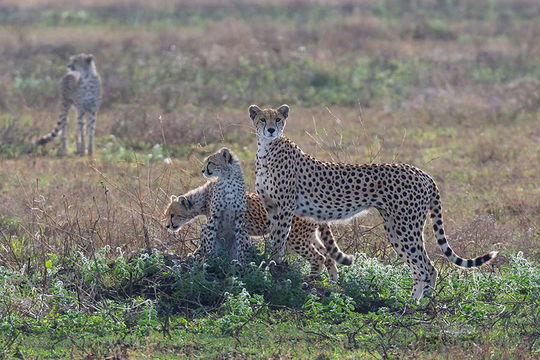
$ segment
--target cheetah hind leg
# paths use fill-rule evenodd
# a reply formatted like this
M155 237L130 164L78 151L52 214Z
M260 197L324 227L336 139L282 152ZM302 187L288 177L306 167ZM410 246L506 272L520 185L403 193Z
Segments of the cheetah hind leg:
M338 272L338 271L335 260L328 256L325 260L324 264L328 272L329 279L333 282L337 282L339 277Z
M430 299L433 295L435 290L436 282L436 281L438 277L438 273L436 269L432 265L431 270L431 271L429 275L429 281L425 282L424 285L424 297L429 297Z
M327 250L326 246L319 240L315 233L314 234L313 244L318 251L323 257L324 265L327 269L328 275L329 280L333 282L337 282L339 277L336 262L330 255Z
M308 254L301 254L301 256L305 257L309 262L311 266L311 271L307 278L308 281L312 281L319 278L326 260L325 256L322 255L313 244L310 244L308 248Z
M435 286L438 274L437 271L427 256L424 249L425 260L427 259L426 263L421 266L417 267L418 275L414 276L414 283L412 296L417 302L423 298L430 298L435 290Z
M61 140L60 146L57 152L57 156L62 157L66 155L67 151L67 123L64 123L64 124L61 130L61 137L60 142Z
M62 115L65 116L62 120L61 134L60 143L61 141L60 146L57 153L58 156L61 157L65 156L67 152L67 134L68 130L67 117L67 111L66 113Z
M288 250L295 253L308 261L311 267L311 271L307 278L307 281L311 281L319 278L321 272L326 260L323 254L325 251L324 245L320 242L315 233L314 228L310 223L307 227L307 222L298 218L294 218L289 235L286 246Z
M423 227L423 223L417 223L418 232L420 235L413 236L413 240L408 236L397 231L397 230L408 225L404 223L397 223L393 216L384 211L380 211L385 221L385 228L391 244L398 255L405 258L407 264L411 270L413 275L414 283L412 294L412 298L416 301L418 301L431 292L434 287L437 275L436 271L428 255L425 250L422 232Z

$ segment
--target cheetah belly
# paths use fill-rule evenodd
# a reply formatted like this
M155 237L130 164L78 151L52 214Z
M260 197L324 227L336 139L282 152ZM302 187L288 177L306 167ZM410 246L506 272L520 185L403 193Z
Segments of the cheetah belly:
M335 222L348 221L355 217L367 214L370 207L359 204L356 206L351 206L355 204L346 205L328 201L326 203L321 199L315 199L309 198L299 193L296 198L296 203L297 205L295 214L302 217L307 217L319 222L323 221L326 222Z
M97 110L99 99L99 85L92 80L87 78L82 78L82 83L79 89L78 94L77 104L83 111L88 112L92 112Z

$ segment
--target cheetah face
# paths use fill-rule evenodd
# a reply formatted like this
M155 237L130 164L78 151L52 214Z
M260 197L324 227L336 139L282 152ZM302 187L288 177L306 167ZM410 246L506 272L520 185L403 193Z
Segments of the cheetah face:
M78 71L85 72L89 70L93 65L94 58L93 55L83 54L79 54L70 57L70 61L67 65L68 70L73 71Z
M182 196L179 197L172 195L170 199L170 202L165 212L166 220L167 222L165 226L169 231L174 232L178 232L182 226L190 221L197 216L193 208L192 204L186 197Z
M255 126L257 137L272 141L278 138L282 135L289 112L289 105L283 105L276 109L262 109L255 105L251 105L249 108L249 114Z
M204 177L208 179L214 177L223 177L230 173L231 169L231 165L234 161L234 156L230 150L226 148L223 148L218 151L212 154L205 159L204 164L202 171Z

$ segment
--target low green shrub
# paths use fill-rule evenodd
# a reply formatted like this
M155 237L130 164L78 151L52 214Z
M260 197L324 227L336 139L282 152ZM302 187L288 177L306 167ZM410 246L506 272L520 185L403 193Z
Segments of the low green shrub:
M340 281L333 285L326 279L310 284L303 282L302 277L308 270L294 262L276 278L271 275L270 267L263 256L257 255L253 262L243 267L220 258L182 260L159 251L143 251L129 258L119 249L113 250L107 247L90 256L79 253L63 260L51 253L40 266L30 263L30 267L17 270L0 267L0 348L12 349L25 338L44 339L63 344L70 334L76 334L78 343L100 338L104 345L133 338L140 342L159 331L171 332L176 325L189 333L223 337L246 336L252 332L282 324L279 331L290 332L290 325L309 334L325 334L323 338L335 345L343 341L342 334L346 335L346 347L390 355L397 344L415 344L425 349L436 348L448 341L463 344L469 341L489 342L502 347L513 336L527 342L531 352L538 351L536 343L537 321L540 316L540 268L519 253L510 256L508 265L494 271L489 269L465 271L450 266L440 269L440 278L433 298L414 303L410 297L412 280L407 266L386 265L359 252L352 266L340 267Z

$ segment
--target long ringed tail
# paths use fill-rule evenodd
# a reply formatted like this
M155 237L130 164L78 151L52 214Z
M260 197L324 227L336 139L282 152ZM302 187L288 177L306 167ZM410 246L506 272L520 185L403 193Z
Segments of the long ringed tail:
M39 138L35 143L35 145L43 145L51 141L56 137L57 137L61 130L64 129L67 122L67 117L70 105L68 104L63 104L61 114L59 119L54 129L48 134Z
M354 255L345 254L339 247L335 240L330 228L328 224L319 224L318 229L319 234L320 238L326 249L329 256L334 259L338 263L344 265L351 265L354 259Z
M477 267L490 262L496 257L498 253L497 251L493 251L473 259L465 259L457 255L450 246L446 238L443 226L441 205L439 192L435 187L435 194L430 206L430 210L434 233L438 243L442 251L449 261L462 268L468 268Z

